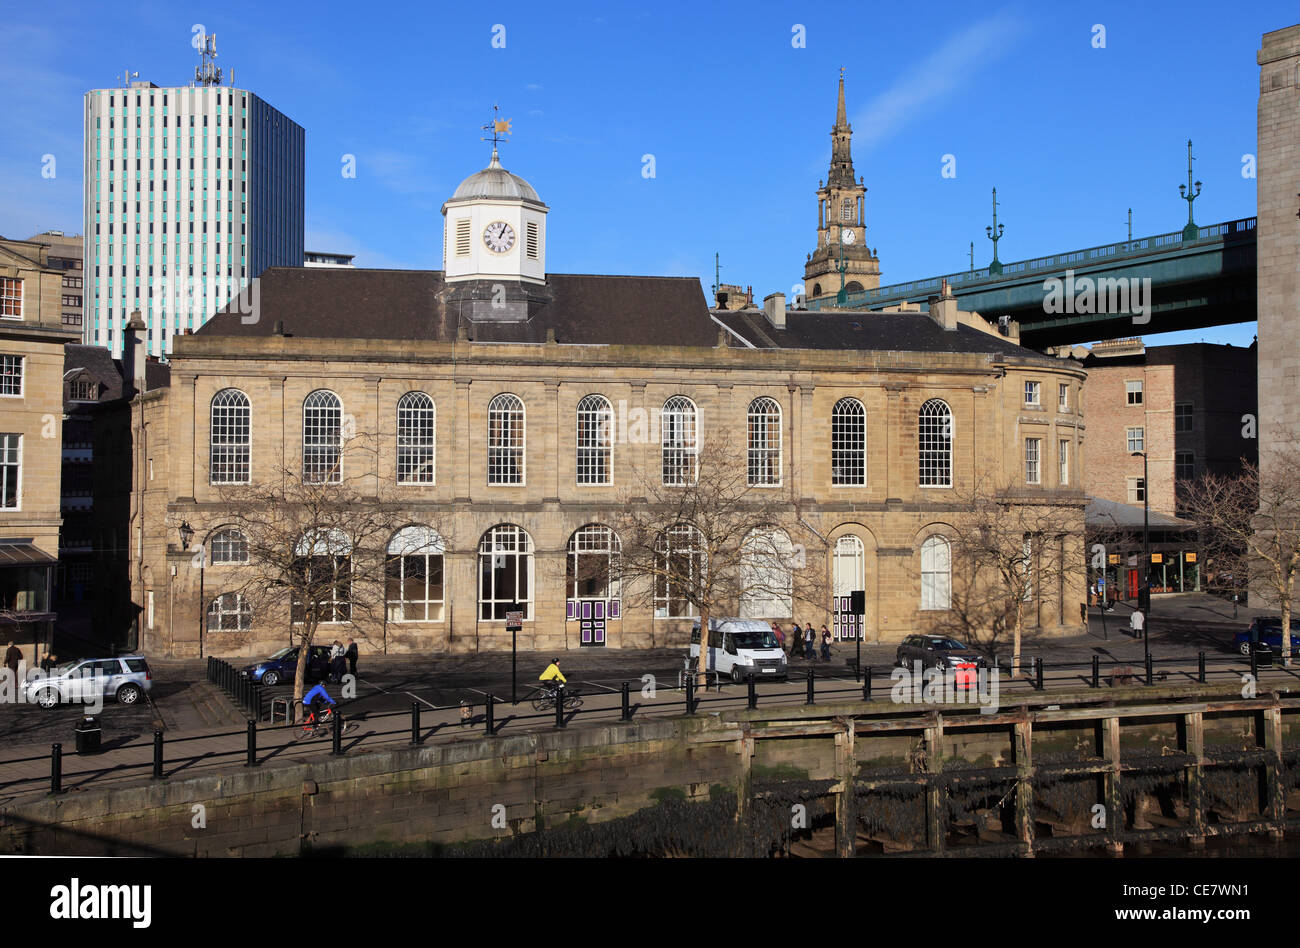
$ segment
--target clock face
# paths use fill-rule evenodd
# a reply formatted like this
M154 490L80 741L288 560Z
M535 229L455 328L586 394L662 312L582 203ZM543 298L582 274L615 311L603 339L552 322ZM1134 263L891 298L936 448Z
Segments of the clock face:
M488 249L496 253L504 253L509 251L515 243L515 233L508 223L501 221L495 221L486 226L483 235L483 240Z
M854 231L850 229L845 229L842 233L842 243L850 245L855 242L856 236Z

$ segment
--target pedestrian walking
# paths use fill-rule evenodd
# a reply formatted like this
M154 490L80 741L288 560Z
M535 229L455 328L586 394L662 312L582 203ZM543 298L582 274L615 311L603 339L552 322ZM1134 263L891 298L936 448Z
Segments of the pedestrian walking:
M821 656L824 661L830 661L830 654L832 638L830 631L824 623L821 629Z
M7 647L4 660L5 667L11 670L15 683L18 679L19 666L23 659L22 651L17 648L13 642L9 641Z
M773 632L780 648L784 651L786 650L786 637L779 623L773 622L772 624Z
M1132 612L1130 619L1130 627L1132 636L1138 638L1142 636L1145 619L1142 609L1139 607Z
M792 642L791 657L798 657L804 652L803 631L800 627L797 622L794 622L792 632Z
M356 675L356 665L359 653L358 647L353 639L349 639L348 646L344 655L349 663L350 673L355 679Z

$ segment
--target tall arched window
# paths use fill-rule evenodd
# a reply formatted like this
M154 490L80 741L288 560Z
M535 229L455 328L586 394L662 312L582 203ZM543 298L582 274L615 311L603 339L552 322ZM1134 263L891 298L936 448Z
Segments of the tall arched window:
M794 549L789 537L782 529L751 531L744 541L740 571L741 585L739 597L739 609L741 618L790 618L792 614Z
M693 592L700 582L705 563L704 538L698 529L690 525L682 524L670 528L661 534L656 545L656 565L654 583L654 618L698 617L698 610L693 602Z
M238 389L224 389L213 397L210 410L210 484L239 484L250 482L251 409L248 397Z
M504 393L493 398L489 404L488 473L488 485L523 485L525 476L525 413L522 401L514 394Z
M397 405L397 479L399 483L424 484L435 484L436 409L432 398L424 392L415 391L403 395Z
M674 396L667 401L661 411L662 477L662 483L667 486L681 486L695 483L697 476L698 438L697 409L691 400L683 396Z
M520 527L510 524L501 524L490 529L482 536L479 547L480 590L479 594L480 620L504 620L513 603L517 603L527 619L532 617L533 543L529 534Z
M210 562L212 566L248 564L249 560L249 543L247 537L236 527L226 527L215 532L210 539Z
M781 410L779 404L771 397L760 397L751 402L748 409L748 484L752 486L778 486L781 482L782 474L781 441Z
M850 534L839 537L833 549L832 575L834 604L833 625L833 635L840 640L853 640L861 636L863 618L852 611L851 594L857 590L865 590L865 558L863 541L857 536Z
M921 608L925 610L945 610L950 608L951 600L951 549L948 540L941 536L931 536L924 541L921 548Z
M308 395L304 402L303 417L303 480L309 483L338 483L342 481L341 462L342 407L339 397L329 390L317 390Z
M919 482L921 486L952 487L952 413L947 403L938 398L929 400L922 405L919 414L918 444L919 448Z
M612 483L612 459L613 413L610 402L602 396L594 394L585 397L578 403L576 415L577 483L584 485L607 485Z
M207 632L248 632L251 628L251 609L246 599L240 593L224 593L210 601L207 611Z
M599 524L588 524L575 531L569 539L566 578L568 598L576 600L587 599L621 599L621 542L617 534L607 526Z
M442 621L444 617L444 564L445 542L438 532L427 526L411 525L399 530L390 540L386 565L386 604L388 619L395 622Z
M831 423L831 450L832 484L839 486L865 486L865 409L857 398L845 397L836 402L832 410Z

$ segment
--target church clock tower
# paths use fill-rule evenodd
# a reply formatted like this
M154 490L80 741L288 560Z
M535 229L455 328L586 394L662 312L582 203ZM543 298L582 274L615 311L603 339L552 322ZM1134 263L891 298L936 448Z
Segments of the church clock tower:
M846 117L842 68L839 83L836 121L832 129L832 155L828 179L824 184L819 181L818 198L818 237L816 250L807 257L804 278L806 298L834 301L841 288L850 293L879 287L879 264L876 254L865 245L865 187L860 178L855 182L851 151L852 129Z

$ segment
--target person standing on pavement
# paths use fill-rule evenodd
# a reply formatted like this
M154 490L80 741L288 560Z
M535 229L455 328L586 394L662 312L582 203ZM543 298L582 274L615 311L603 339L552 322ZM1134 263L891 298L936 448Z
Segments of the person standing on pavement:
M800 657L804 651L803 632L797 621L793 623L791 657Z
M779 623L774 621L772 624L773 633L776 638L779 647L785 652L786 639L785 635Z
M805 630L805 658L810 661L816 660L816 632L812 623L807 623Z
M48 673L51 669L57 665L57 656L54 654L47 651L40 663L41 670Z
M832 639L831 633L825 624L821 628L821 656L823 661L829 661Z
M1145 617L1142 609L1139 607L1132 612L1130 619L1130 627L1133 637L1140 638L1143 632Z
M354 639L349 639L348 645L345 654L345 656L349 664L350 673L355 679L356 675L356 667L359 651Z
M330 676L332 680L341 682L345 667L344 650L341 642L335 639L330 654Z
M23 659L22 652L16 647L12 641L9 641L7 647L4 660L4 665L12 671L14 683L18 682L19 666Z

